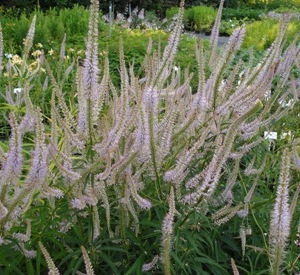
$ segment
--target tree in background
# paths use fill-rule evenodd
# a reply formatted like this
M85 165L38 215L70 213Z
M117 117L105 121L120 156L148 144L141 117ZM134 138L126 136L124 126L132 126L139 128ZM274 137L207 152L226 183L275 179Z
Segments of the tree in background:
M108 13L109 3L111 1L113 8L114 12L126 13L128 10L128 6L130 2L132 9L136 8L150 10L155 11L158 15L163 16L167 8L168 8L180 5L178 0L125 0L106 0L104 1L100 1L100 8L104 13ZM15 7L30 12L38 7L42 10L46 10L52 7L62 8L66 7L70 8L75 4L81 5L86 7L90 4L90 0L21 0L9 0L11 1L4 0L0 0L0 6L3 6L5 8L10 8ZM188 7L194 5L212 5L217 6L220 0L186 0L186 6Z

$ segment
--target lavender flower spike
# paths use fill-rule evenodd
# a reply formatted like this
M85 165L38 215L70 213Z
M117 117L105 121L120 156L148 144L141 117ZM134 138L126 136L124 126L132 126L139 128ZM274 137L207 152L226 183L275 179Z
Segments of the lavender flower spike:
M211 41L210 41L212 49L211 55L209 63L212 68L214 63L215 63L217 51L217 46L219 35L219 31L221 20L222 13L224 2L224 0L221 0L218 11L216 19L212 30Z
M280 268L284 258L285 250L286 246L290 233L290 229L291 215L290 215L288 199L289 199L288 189L290 173L290 151L286 148L283 153L280 176L279 181L279 185L277 189L275 203L271 218L270 231L270 236L269 240L271 265L271 274L276 275L282 274Z
M6 160L3 165L2 171L0 171L0 185L7 184L15 184L18 180L21 174L22 170L23 161L22 150L22 136L19 129L19 125L17 123L16 118L14 113L10 113L10 122L12 134L10 140L10 145Z
M2 27L0 22L0 77L3 69L2 61L3 63L3 50L4 46L3 44L3 40Z
M42 121L42 114L38 111L37 118L36 132L35 143L35 148L33 152L31 167L29 172L25 180L25 183L32 188L37 189L41 189L46 180L48 173L48 165L47 161L48 157L48 149L45 143L45 138L44 127Z
M99 0L91 0L90 14L88 34L86 45L86 57L84 61L83 76L83 83L88 92L89 99L92 99L93 93L97 92L94 90L97 88L99 68L98 67L98 30Z
M175 205L174 190L172 185L170 192L169 203L169 210L168 214L164 217L162 229L162 239L163 257L162 255L163 261L165 274L170 275L171 275L170 267L171 263L170 261L171 243L172 236L173 232L173 226L175 211Z
M36 17L36 15L34 15L32 22L27 35L24 44L24 50L23 59L25 63L29 55L29 53L33 44L34 35L35 31Z

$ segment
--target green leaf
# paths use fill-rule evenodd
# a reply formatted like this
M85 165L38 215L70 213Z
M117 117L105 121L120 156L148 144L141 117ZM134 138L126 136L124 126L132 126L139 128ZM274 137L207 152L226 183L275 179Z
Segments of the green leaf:
M108 255L102 252L101 251L100 256L108 265L115 274L120 274L115 264L113 263Z
M131 267L125 274L126 275L135 274L133 275L138 275L142 274L142 265L144 261L144 256L142 253Z
M195 261L200 262L198 263L208 264L210 266L214 266L223 271L227 273L227 270L225 269L213 259L209 257L207 257L207 255L201 253L199 256L201 257L195 257Z

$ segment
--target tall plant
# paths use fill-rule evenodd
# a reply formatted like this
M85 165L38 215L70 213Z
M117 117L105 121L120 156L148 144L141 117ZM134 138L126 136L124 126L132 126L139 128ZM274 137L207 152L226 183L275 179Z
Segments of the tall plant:
M197 42L196 53L198 64L198 90L193 94L189 86L194 75L173 66L182 27L184 0L181 4L176 25L163 52L153 48L150 41L143 65L143 74L138 78L134 73L133 64L128 68L125 63L122 40L120 44L120 86L115 87L110 78L108 56L102 68L98 61L98 0L91 0L89 29L86 41L86 56L83 62L70 66L67 70L76 70L76 104L64 97L64 74L57 74L42 54L39 63L44 66L52 84L51 117L44 117L38 107L32 104L29 93L33 76L24 77L22 91L18 96L18 101L8 101L15 106L8 117L12 132L8 145L0 150L1 170L0 222L1 230L1 243L8 245L13 239L24 254L34 257L34 251L27 250L31 242L40 248L50 268L56 274L58 270L45 247L46 230L57 232L68 253L74 254L75 249L67 244L72 232L81 236L80 245L89 274L102 272L103 260L115 273L148 271L157 266L167 274L177 273L174 263L178 261L172 249L182 249L178 244L182 232L188 232L199 222L199 218L211 218L216 225L224 224L237 215L247 217L251 198L257 185L246 186L247 194L245 198L239 198L234 187L244 159L263 140L260 136L262 130L285 115L288 108L277 106L277 99L286 100L291 97L297 100L294 83L290 76L291 69L298 64L300 47L294 43L284 49L284 39L288 18L283 18L279 34L273 44L265 53L259 64L235 59L242 43L245 31L244 27L235 30L222 52L216 47L223 0L212 32L211 51L205 52L202 41ZM48 221L48 227L39 224L35 211L40 211L47 204L52 220ZM31 160L24 157L25 133L33 139ZM23 60L25 64L29 56L35 21L26 40ZM200 267L180 266L187 272L201 272ZM102 242L109 243L110 259L104 252ZM277 197L276 206L285 204L286 197ZM43 230L32 235L33 225L42 226ZM272 251L285 248L272 241ZM7 99L14 97L11 87L7 87ZM261 172L247 167L248 175ZM5 70L11 70L15 65L9 61ZM283 172L280 188L286 188ZM289 154L285 151L284 172ZM27 218L25 235L21 227ZM271 96L266 98L264 93L272 89ZM83 242L88 245L92 249L86 250L83 246ZM60 268L65 268L65 258L60 264ZM25 108L27 113L19 112L20 108ZM211 214L212 207L219 210ZM73 265L78 269L80 262ZM126 267L121 270L122 262Z

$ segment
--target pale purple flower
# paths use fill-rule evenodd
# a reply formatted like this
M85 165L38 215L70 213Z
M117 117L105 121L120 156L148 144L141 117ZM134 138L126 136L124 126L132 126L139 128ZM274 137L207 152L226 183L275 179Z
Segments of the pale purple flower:
M83 198L74 198L71 202L72 209L73 208L81 210L85 208L86 206L86 204Z
M138 14L138 18L142 20L144 20L145 16L145 12L144 7L143 10L142 8Z
M0 76L3 69L3 64L2 66L3 58L3 50L4 46L3 44L3 40L2 27L0 22Z
M0 220L1 220L7 215L8 211L6 207L1 203L1 200L0 202Z
M160 257L157 254L151 261L151 262L144 264L143 264L142 268L142 272L145 272L153 270L155 268L158 261Z
M44 185L43 187L41 196L47 198L52 198L50 197L58 198L62 198L64 195L63 191L57 188L53 188L47 185Z
M148 210L149 209L152 207L152 203L148 200L143 198L139 195L137 191L138 189L136 181L134 180L132 175L128 174L131 172L128 172L127 175L127 179L128 185L130 192L130 194L135 201L140 207L142 209Z
M48 148L45 143L45 138L44 127L42 122L42 118L40 113L38 113L37 118L36 132L35 143L35 148L32 154L32 160L30 170L25 180L25 183L30 186L34 188L40 189L45 181L46 181L48 173L48 161L47 163L48 155Z
M271 270L277 272L279 271L282 262L284 258L285 250L290 233L290 227L291 217L289 209L289 195L288 188L290 177L290 151L286 148L283 153L280 176L279 181L279 185L277 189L275 203L273 211L271 217L270 229L270 233L269 240L270 248Z
M12 132L9 144L10 144L9 149L6 160L4 162L2 170L0 173L1 178L0 179L0 183L3 184L15 184L21 175L23 162L22 149L22 136L18 127L15 115L12 112L10 115L10 123L12 130Z
M27 35L24 44L24 49L23 60L26 61L29 55L30 49L32 48L34 36L35 30L36 19L36 15L34 15L33 19L31 24Z
M170 237L172 235L173 231L173 226L175 211L175 204L174 191L172 186L171 189L169 200L169 211L165 217L164 217L162 225L163 241L165 240L166 236Z
M86 58L84 59L83 74L83 83L89 94L89 98L92 99L92 94L97 86L99 69L98 66L98 23L99 7L99 3L97 0L93 0L90 9L90 14L88 31L88 35L86 45Z

